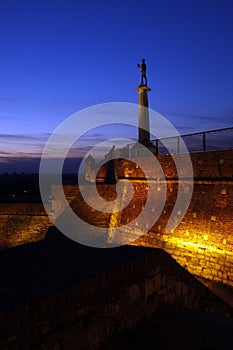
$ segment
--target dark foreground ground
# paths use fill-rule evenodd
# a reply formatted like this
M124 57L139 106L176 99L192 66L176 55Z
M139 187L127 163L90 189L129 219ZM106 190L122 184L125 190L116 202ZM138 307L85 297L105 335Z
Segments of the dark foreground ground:
M171 350L228 350L233 349L233 324L224 318L199 312L164 307L159 309L154 317L136 329L126 333L119 338L115 340L113 344L107 345L100 350L140 350L142 349Z
M93 248L79 244L69 239L59 232L56 228L52 227L48 232L45 239L40 241L3 250L0 251L0 312L11 310L19 306L42 299L44 297L53 294L108 271L112 271L121 266L150 252L150 248L127 246L109 249L99 248Z
M119 248L107 249L97 249L79 245L62 235L52 227L44 240L23 246L0 251L0 274L1 278L0 291L0 313L14 309L25 304L34 302L52 294L71 287L79 282L87 280L104 272L113 270L122 265L151 251L150 248L124 246ZM202 312L179 309L162 306L151 319L143 322L138 328L121 335L118 339L112 339L102 350L135 349L161 349L182 349L218 350L233 349L233 323L231 319L208 314ZM74 345L74 349L79 349L78 345Z

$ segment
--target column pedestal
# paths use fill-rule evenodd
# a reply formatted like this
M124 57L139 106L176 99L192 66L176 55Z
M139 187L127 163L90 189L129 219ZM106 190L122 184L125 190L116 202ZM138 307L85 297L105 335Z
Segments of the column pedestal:
M146 147L154 154L156 154L156 147L151 143L150 138L150 128L149 119L148 98L148 94L151 90L150 88L144 85L143 85L136 88L135 89L138 93L138 144L134 147L133 151L134 155L135 156L139 157L143 155L143 151L142 147L139 147L142 145Z
M148 93L152 90L146 86L140 86L135 89L138 93L138 142L144 144L150 143L150 131L149 120L148 99Z

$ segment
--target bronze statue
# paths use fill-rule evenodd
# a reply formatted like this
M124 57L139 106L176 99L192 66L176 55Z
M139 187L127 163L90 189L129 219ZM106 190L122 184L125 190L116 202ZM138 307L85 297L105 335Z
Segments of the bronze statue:
M140 68L141 72L141 82L140 86L147 86L146 68L145 60L143 57L142 62L141 64L137 64L137 67ZM144 81L144 85L143 83Z

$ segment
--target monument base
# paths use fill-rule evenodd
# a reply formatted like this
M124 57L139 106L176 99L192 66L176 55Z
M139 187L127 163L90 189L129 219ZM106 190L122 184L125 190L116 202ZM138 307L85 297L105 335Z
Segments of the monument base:
M151 87L150 89L147 85L140 85L136 88L134 89L139 93L147 93L151 91Z
M146 144L150 143L150 131L149 120L148 99L148 93L152 90L146 85L141 85L135 89L138 93L138 139L139 143Z

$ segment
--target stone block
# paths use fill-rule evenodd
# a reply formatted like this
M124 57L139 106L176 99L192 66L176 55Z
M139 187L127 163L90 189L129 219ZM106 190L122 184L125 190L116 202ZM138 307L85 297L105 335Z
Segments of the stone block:
M147 297L153 294L154 292L154 286L153 279L151 279L145 282L145 299L149 298Z
M162 288L166 286L167 284L167 275L165 274L163 274L161 280L161 286Z
M153 278L153 288L156 293L161 287L161 276L162 275L158 274Z
M127 288L127 292L131 301L135 301L139 299L141 295L140 290L140 286L138 284L134 284L128 287Z
M163 296L167 294L168 292L167 288L165 287L163 288L161 288L158 292L157 294L160 296Z
M175 288L176 297L180 297L182 294L182 287L183 283L180 281L176 283Z

